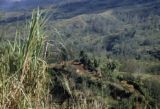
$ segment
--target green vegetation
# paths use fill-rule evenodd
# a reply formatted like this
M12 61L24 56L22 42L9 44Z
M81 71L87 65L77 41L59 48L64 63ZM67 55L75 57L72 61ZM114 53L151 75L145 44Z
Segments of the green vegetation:
M110 0L108 2L97 0L92 1L86 0L69 0L67 5L65 1L56 1L54 2L58 7L53 12L54 6L47 4L53 2L49 0L45 1L40 1L42 11L33 12L32 17L29 10L19 10L22 7L14 7L14 9L7 12L0 11L0 108L5 109L153 109L160 109L160 33L159 10L158 12L160 2L157 0L150 1L140 0L126 0L122 2ZM45 12L46 11L52 14L46 23ZM27 4L32 4L28 9L32 9L37 2L28 1ZM26 27L25 20L32 19ZM78 9L82 4L84 7Z
M87 54L84 53L84 51L80 51L80 60L79 60L86 68L84 69L87 69L91 71L97 70L94 68L97 68L99 65L99 63L97 59L95 59L95 57L90 59Z
M38 12L33 12L32 20L29 25L29 33L27 38L23 43L17 31L17 36L16 36L14 41L7 41L1 42L0 51L0 104L0 108L3 109L18 109L16 108L25 109L39 107L45 107L44 102L47 102L48 98L47 93L48 95L48 79L49 77L47 73L47 64L43 59L43 51L45 39L43 30L44 20L41 16L42 13Z

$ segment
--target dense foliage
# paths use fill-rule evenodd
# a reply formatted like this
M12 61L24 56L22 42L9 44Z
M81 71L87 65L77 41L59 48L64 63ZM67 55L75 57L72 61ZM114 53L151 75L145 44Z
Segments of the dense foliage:
M141 108L150 109L152 108L157 109L160 107L160 82L160 19L160 0L74 0L25 0L21 2L14 2L7 6L4 1L0 1L0 29L0 108L5 109L26 109L44 109L53 108L57 109L61 108L78 109L131 109L137 109ZM43 11L31 14L31 10L38 6ZM44 11L50 16L46 22ZM31 19L30 23L26 27L26 22Z

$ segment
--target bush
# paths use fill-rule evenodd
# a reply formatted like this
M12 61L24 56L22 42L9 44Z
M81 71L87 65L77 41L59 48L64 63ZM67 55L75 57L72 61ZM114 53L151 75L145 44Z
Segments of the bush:
M118 63L115 61L110 60L105 63L103 63L102 67L101 65L101 69L103 74L104 75L108 77L112 77L112 73L117 69L118 69Z
M98 68L99 67L99 63L100 63L95 57L89 58L89 56L83 51L81 51L79 57L80 57L80 61L84 66L85 68L91 71L95 71L97 67Z
M144 82L144 86L147 90L148 93L149 91L149 96L151 96L153 98L154 102L158 104L160 100L160 82L157 80L151 79L149 80L145 80Z

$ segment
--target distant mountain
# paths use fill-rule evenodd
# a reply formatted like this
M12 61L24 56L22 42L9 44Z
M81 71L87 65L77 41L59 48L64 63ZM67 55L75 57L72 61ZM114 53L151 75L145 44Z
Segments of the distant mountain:
M59 5L57 6L62 5L60 6L65 8L64 9L68 8L68 12L69 11L72 9L76 8L80 8L81 6L85 6L89 5L90 7L90 9L99 7L103 6L102 7L110 8L124 5L135 5L145 3L159 1L157 0L11 0L5 1L7 0L3 0L1 1L0 2L0 8L3 9L8 9L12 10L12 9L31 8L36 8L37 6L41 6L52 5L50 4L55 5Z
M39 6L43 6L41 7L48 5L55 5L66 4L68 3L82 1L80 2L85 1L87 0L1 0L0 3L0 9L7 10L13 10L13 8L16 10L24 9L24 8L26 9L35 8Z
M1 18L0 22L0 26L3 25L12 24L13 26L18 22L23 23L21 22L25 21L31 17L30 13L32 9L39 7L43 9L47 9L50 16L49 22L47 26L48 32L53 31L53 28L57 28L63 35L66 43L70 44L72 40L72 42L78 50L84 48L91 52L97 52L113 56L122 57L120 56L126 57L130 57L138 59L142 58L144 59L153 58L160 59L159 53L160 53L160 8L160 0L25 0L20 2L13 2L5 7L4 3L0 5L1 9L6 10L5 16ZM54 33L49 34L50 38L54 38ZM14 31L9 29L8 29L8 31Z

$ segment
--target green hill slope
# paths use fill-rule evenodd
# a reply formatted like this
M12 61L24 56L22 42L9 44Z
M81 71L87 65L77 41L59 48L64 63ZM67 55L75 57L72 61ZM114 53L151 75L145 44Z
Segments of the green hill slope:
M100 0L102 1L96 0L92 1L86 0L80 0L72 1L74 0L64 1L66 0L60 1L53 1L47 0L49 1L39 1L40 6L41 9L45 9L49 10L49 15L51 15L47 28L50 31L56 28L63 34L63 38L74 44L76 49L81 49L85 48L88 52L96 52L98 51L106 55L120 57L129 57L139 59L160 59L159 52L160 46L160 20L159 22L160 16L160 1L156 0L151 1L149 0L125 0L121 1L117 0ZM26 9L20 10L11 10L6 12L4 11L0 13L2 13L0 23L2 30L8 28L2 25L8 25L9 27L7 30L9 34L13 32L12 24L14 28L14 26L19 24L20 26L25 21L31 17L29 13L30 9L26 7ZM25 1L19 4L22 8L25 3L31 4L35 4L32 8L36 7L36 2L37 1ZM48 34L52 40L54 38L54 34ZM29 8L32 5L28 5Z

